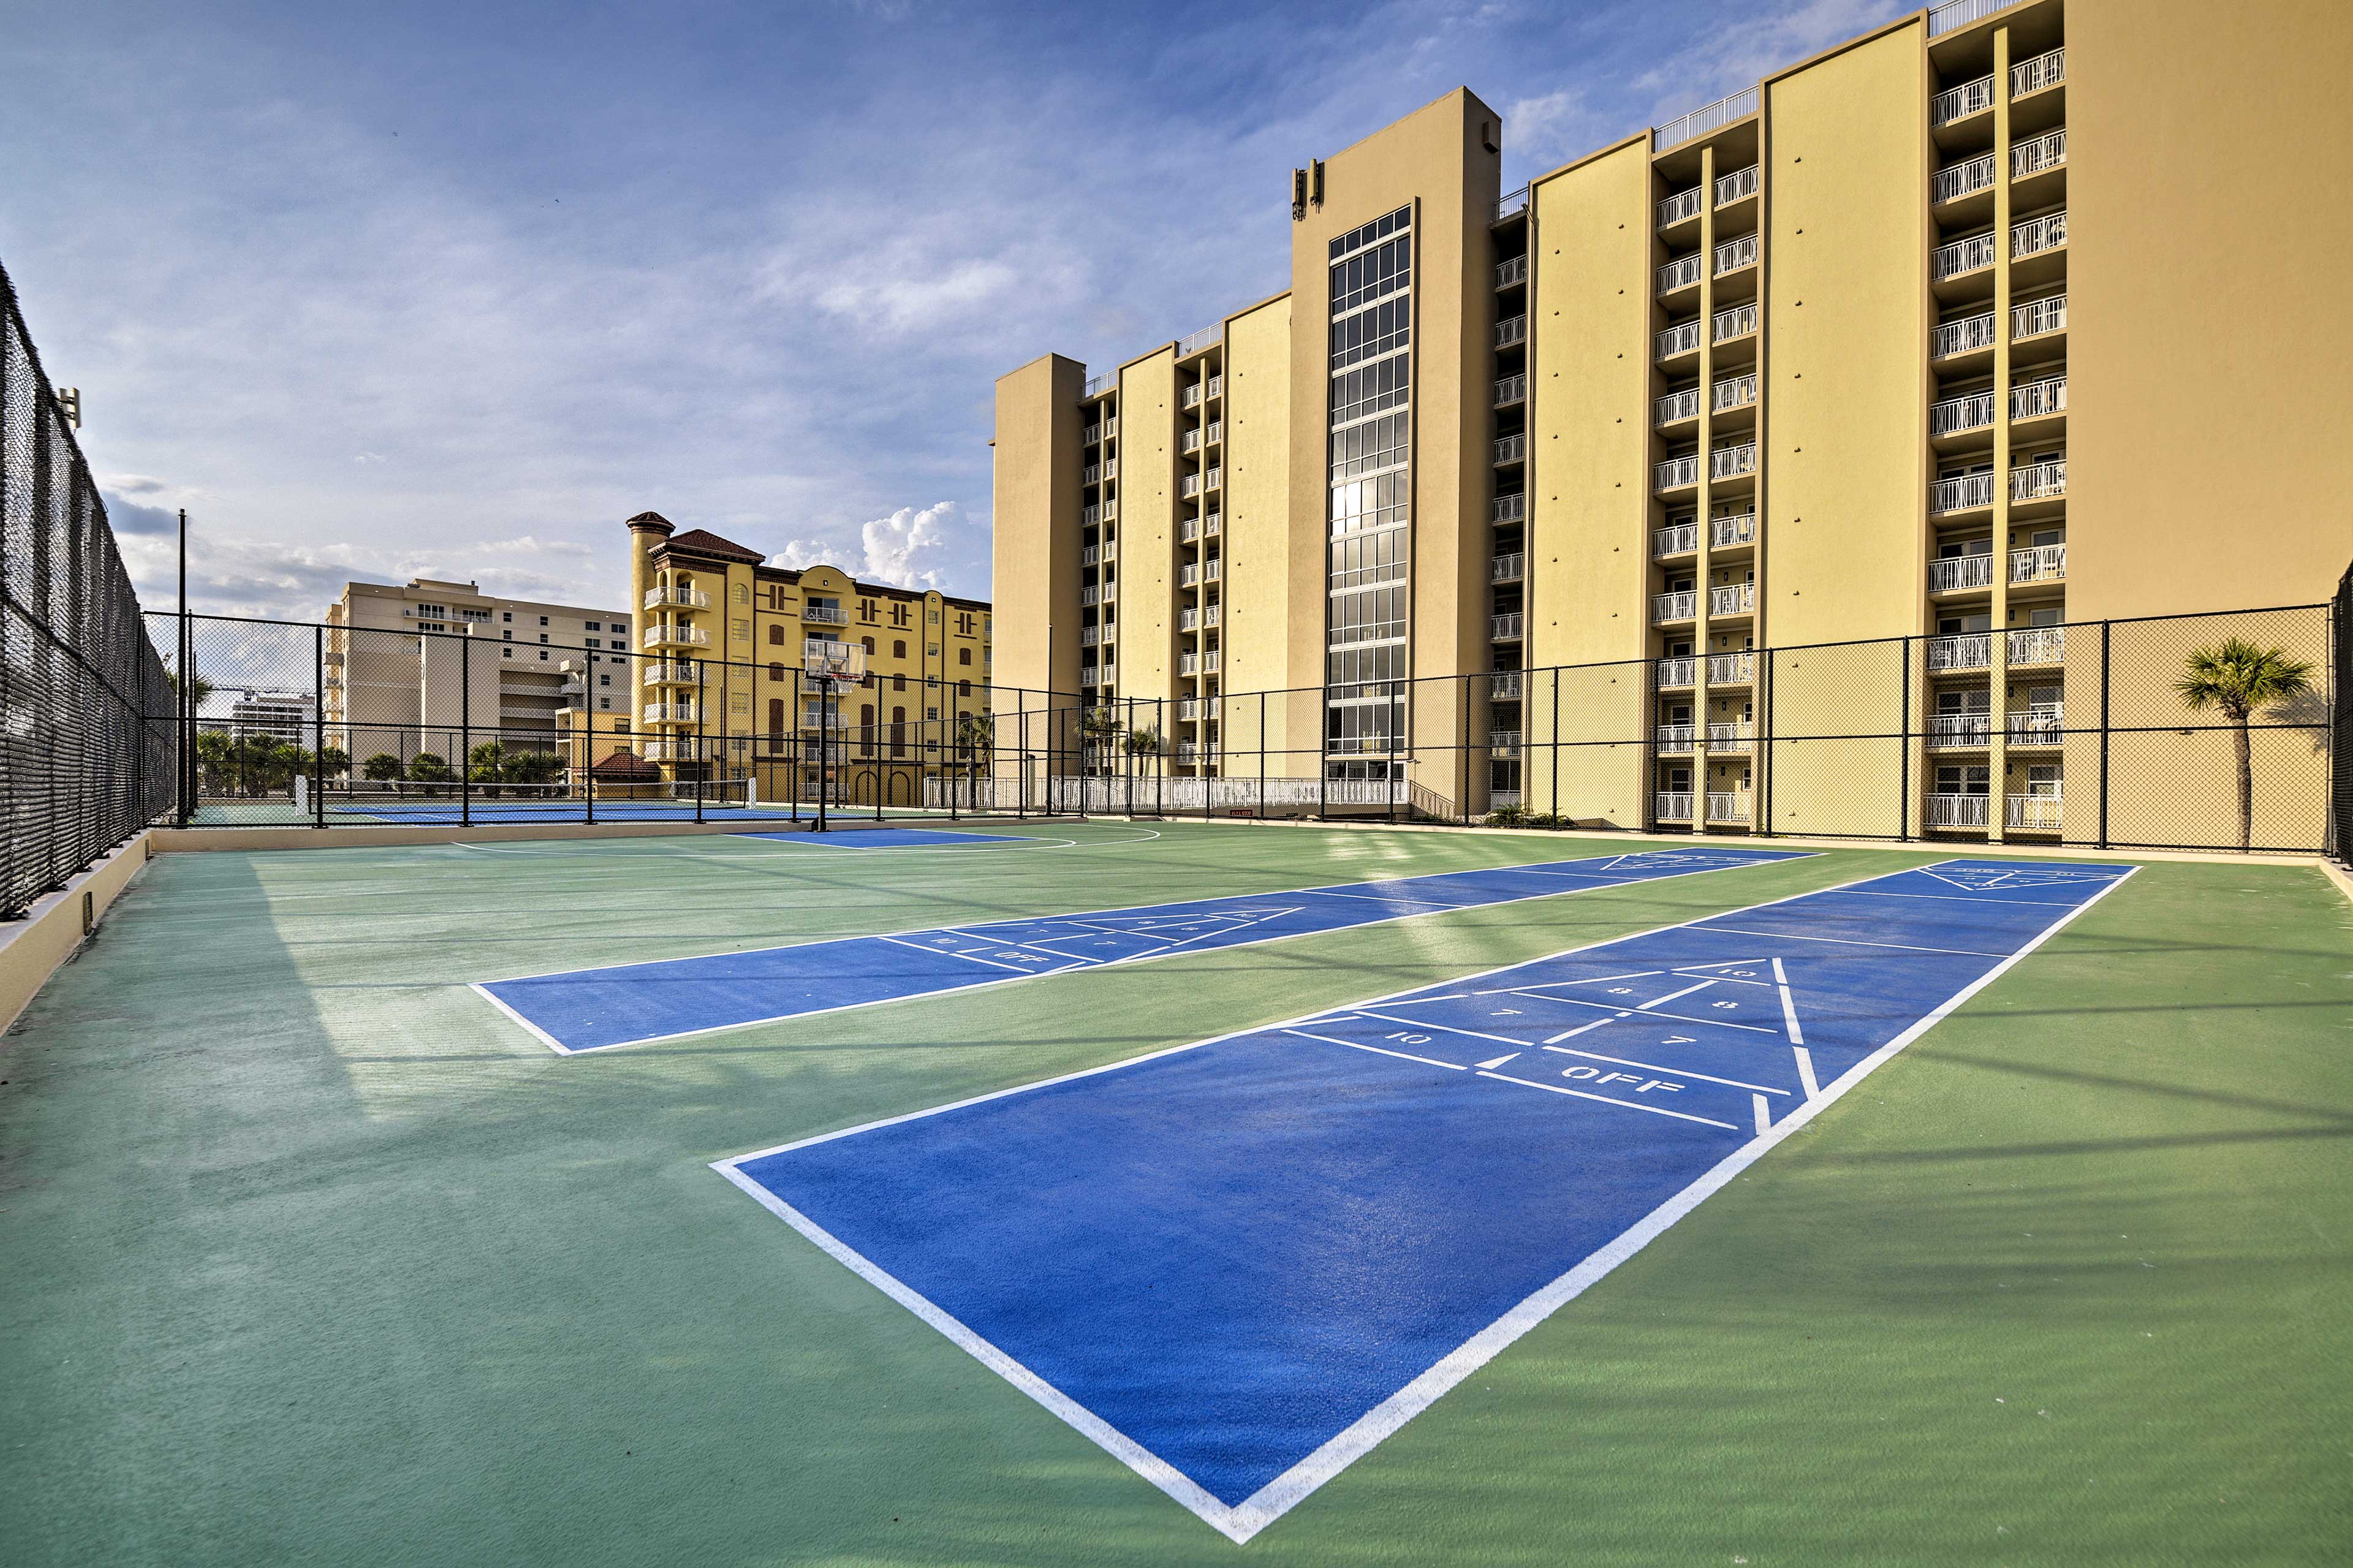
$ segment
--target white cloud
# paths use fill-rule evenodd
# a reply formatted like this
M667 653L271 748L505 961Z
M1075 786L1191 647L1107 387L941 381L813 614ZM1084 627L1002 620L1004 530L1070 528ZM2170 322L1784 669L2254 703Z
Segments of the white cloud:
M887 517L868 521L860 527L858 546L850 550L818 540L791 540L771 558L771 564L797 571L819 563L837 564L861 578L907 588L946 589L948 569L955 560L955 534L969 528L954 501L944 501L923 508L902 507Z
M1597 139L1592 133L1581 92L1566 88L1538 97L1521 99L1507 105L1504 110L1504 142L1518 157L1546 164L1558 163L1580 151Z

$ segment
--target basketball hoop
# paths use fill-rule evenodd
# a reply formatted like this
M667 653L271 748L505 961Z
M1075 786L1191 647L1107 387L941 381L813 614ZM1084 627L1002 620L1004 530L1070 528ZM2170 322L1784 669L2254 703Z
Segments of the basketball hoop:
M805 646L805 671L815 691L840 697L856 689L863 680L865 670L865 649L860 645L830 640L810 639Z

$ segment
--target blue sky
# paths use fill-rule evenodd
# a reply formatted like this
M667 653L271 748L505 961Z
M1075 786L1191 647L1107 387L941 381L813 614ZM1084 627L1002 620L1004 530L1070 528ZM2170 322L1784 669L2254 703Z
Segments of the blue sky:
M85 392L84 445L149 605L167 605L170 511L190 509L202 608L312 618L348 579L456 574L505 593L617 605L627 576L622 518L649 508L798 563L826 558L868 576L987 593L991 382L1048 350L1104 368L1283 285L1288 172L1462 84L1504 112L1506 187L1905 10L1895 0L1632 0L1606 4L1440 3L1167 7L987 4L130 5L17 6L0 114L0 247L52 376Z

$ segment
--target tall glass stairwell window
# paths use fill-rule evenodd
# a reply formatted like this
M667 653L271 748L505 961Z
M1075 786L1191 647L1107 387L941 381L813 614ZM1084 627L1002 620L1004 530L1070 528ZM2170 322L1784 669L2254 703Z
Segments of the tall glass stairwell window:
M1332 240L1330 254L1326 755L1328 777L1384 779L1404 749L1408 659L1405 584L1410 558L1409 413L1411 391L1411 209L1407 206Z

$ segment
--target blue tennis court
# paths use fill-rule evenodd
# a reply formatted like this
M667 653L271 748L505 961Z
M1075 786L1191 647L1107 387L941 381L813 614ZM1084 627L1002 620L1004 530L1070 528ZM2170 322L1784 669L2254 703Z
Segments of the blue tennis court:
M571 1054L1004 983L1012 979L1352 928L1392 920L1802 858L1803 852L1709 847L1463 871L1263 894L991 922L552 973L478 984L475 988L559 1053Z
M1032 836L972 833L944 829L916 828L830 828L823 832L801 831L745 833L737 837L787 842L813 848L853 849L916 848L959 846L975 847L1004 847L1039 841Z
M722 1162L715 1167L807 1237L1234 1540L1246 1540L1626 1257L2130 874L2128 866L1958 859L1762 905Z

